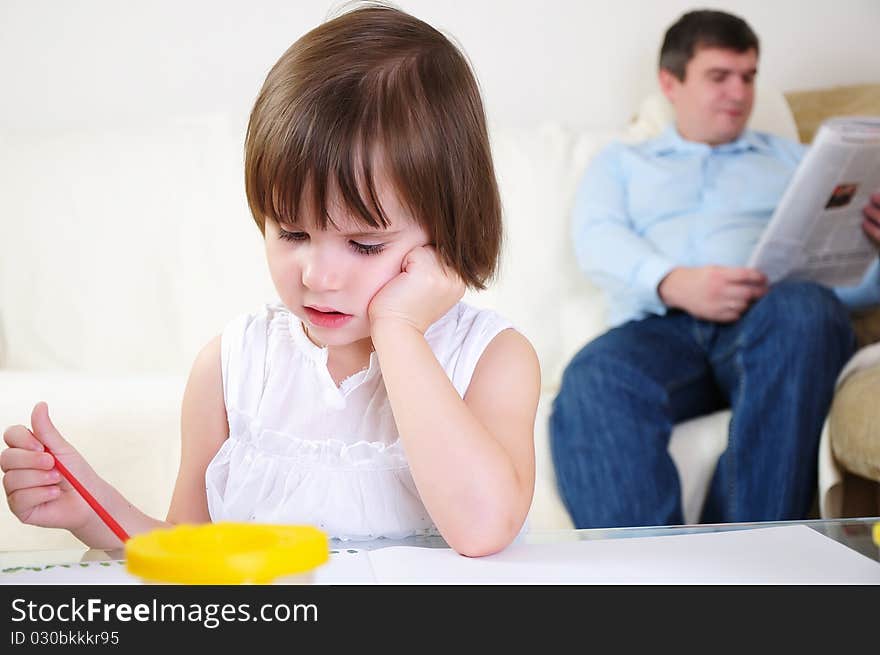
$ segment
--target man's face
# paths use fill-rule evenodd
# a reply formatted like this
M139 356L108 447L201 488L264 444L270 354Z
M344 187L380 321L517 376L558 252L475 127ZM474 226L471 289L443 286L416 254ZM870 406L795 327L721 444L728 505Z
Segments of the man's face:
M686 65L684 81L679 81L671 72L660 70L660 87L675 109L676 125L681 136L687 140L715 145L735 140L744 130L752 109L754 98L754 81L757 71L757 52L753 49L742 52L719 48L700 48Z

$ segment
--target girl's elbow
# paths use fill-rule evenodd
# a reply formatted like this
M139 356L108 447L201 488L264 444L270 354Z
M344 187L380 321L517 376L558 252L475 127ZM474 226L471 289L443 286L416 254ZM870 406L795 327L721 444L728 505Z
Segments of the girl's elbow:
M518 534L523 522L511 519L495 523L494 527L484 523L480 529L463 530L460 534L447 538L448 545L459 554L466 557L482 557L495 554L503 550L512 543Z
M457 547L453 546L453 550L464 557L475 558L483 557L495 554L507 547L512 540L506 541L487 542L476 541Z

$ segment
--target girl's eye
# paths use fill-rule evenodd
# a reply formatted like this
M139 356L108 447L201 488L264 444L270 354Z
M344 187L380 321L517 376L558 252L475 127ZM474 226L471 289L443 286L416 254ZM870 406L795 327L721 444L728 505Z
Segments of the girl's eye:
M380 254L386 245L381 243L377 244L364 244L351 240L350 239L349 244L352 249L361 254L367 255Z
M289 241L298 242L304 241L308 239L308 234L304 232L293 232L287 231L279 227L279 238L283 240Z
M384 250L386 244L365 244L350 240L349 245L354 251L360 254L369 255L378 254ZM310 239L308 233L300 231L289 231L279 227L278 230L278 237L283 240L293 242L304 242Z

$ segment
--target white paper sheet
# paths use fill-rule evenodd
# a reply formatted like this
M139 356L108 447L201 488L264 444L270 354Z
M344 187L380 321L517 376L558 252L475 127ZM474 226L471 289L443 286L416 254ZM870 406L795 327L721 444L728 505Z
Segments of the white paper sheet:
M10 567L0 571L0 584L33 585L84 585L88 584L107 585L135 585L142 584L141 579L126 572L124 560L104 560L33 566ZM314 584L329 585L356 584L375 584L375 577L368 555L370 551L353 549L341 549L331 552L328 562L315 570Z
M120 585L141 584L140 580L128 573L123 560L107 560L69 563L63 564L52 564L44 566L11 567L0 571L0 584L35 585L45 584L56 585L81 585L85 584L108 585Z
M880 564L804 525L795 525L712 533L539 544L516 543L494 556L466 559L450 549L397 546L373 550L341 549L332 553L328 562L315 571L316 585L367 584L709 584L880 584ZM6 569L0 572L0 584L139 584L140 580L128 574L121 560Z
M464 558L447 549L419 549L395 547L371 552L371 559L377 579L386 584L699 584L880 584L880 564L804 525L711 533L527 545L515 544L498 554L482 558Z
M314 584L325 585L352 585L375 584L376 580L370 557L372 551L356 549L342 549L331 555L330 560L315 571Z

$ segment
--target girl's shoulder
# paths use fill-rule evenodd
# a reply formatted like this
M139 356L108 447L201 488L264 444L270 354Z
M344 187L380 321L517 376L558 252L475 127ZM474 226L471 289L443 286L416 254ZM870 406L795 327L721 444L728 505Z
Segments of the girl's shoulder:
M425 334L425 338L440 363L462 397L467 389L476 366L488 346L498 334L508 329L516 329L512 322L491 309L478 308L465 302L459 302L442 317L428 328Z
M457 342L465 342L492 334L492 336L505 329L511 328L516 329L512 322L491 309L479 308L461 300L455 305L443 316L428 328L424 336L429 342L451 338Z

